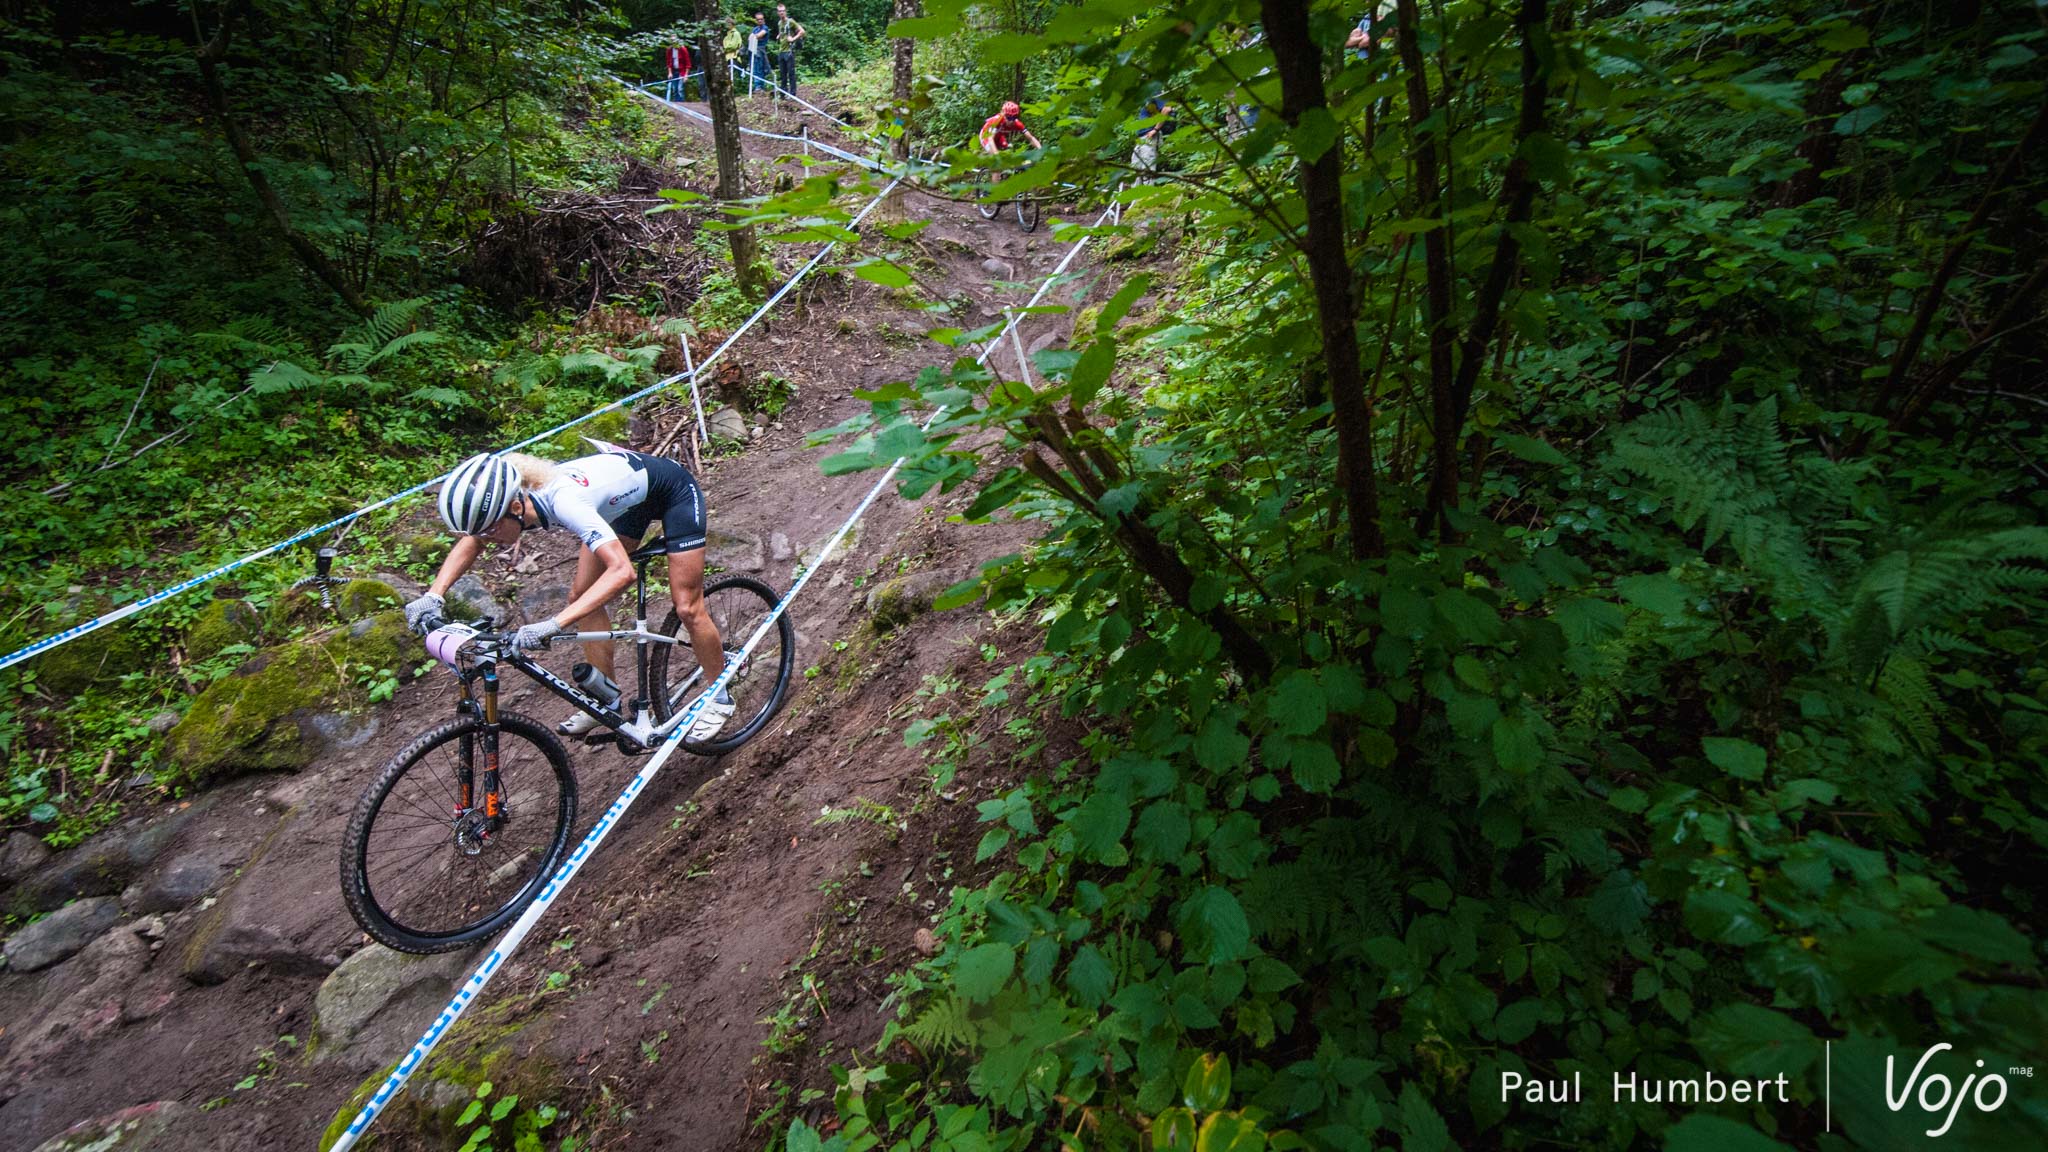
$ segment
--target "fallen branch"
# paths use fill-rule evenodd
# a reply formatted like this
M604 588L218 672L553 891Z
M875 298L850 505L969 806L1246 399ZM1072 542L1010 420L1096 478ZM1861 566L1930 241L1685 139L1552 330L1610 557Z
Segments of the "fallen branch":
M156 439L122 460L103 463L84 476L75 478L44 490L42 496L53 497L62 493L81 480L102 471L131 462L157 447L169 442L179 442L188 437L197 421L195 420ZM218 412L229 404L247 394L254 386L252 382L241 391L216 405L211 412Z

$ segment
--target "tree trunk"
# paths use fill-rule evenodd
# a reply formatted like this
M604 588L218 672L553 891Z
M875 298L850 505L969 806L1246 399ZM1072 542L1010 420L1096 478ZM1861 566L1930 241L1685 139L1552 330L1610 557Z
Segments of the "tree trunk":
M730 76L722 50L723 26L727 18L715 0L695 0L695 11L705 39L700 43L701 58L718 64L704 68L706 100L712 120L718 176L715 197L723 203L742 199L746 195L740 135ZM753 228L749 225L727 232L736 276L741 292L750 299L759 298L764 289L759 262L759 247Z
M217 66L226 53L231 36L232 7L215 35L201 44L196 56L209 103L240 168L287 243L303 265L336 294L349 309L365 317L375 310L317 246L292 226L289 210L260 167L253 145L231 113ZM198 18L194 10L195 33Z
M1780 184L1772 198L1775 207L1799 207L1821 195L1824 186L1822 174L1836 168L1842 137L1834 131L1833 124L1849 109L1843 97L1850 80L1870 53L1867 48L1850 49L1835 64L1831 72L1817 83L1809 94L1803 108L1806 130L1794 154L1806 164ZM1865 28L1874 37L1881 4L1870 4L1853 18L1853 25Z
M910 122L909 118L914 70L914 39L900 38L893 41L893 58L892 99L895 124L902 130L893 143L893 154L899 162L907 161L910 153ZM900 21L919 17L922 12L922 0L894 0L894 19Z
M1272 677L1273 660L1256 637L1221 602L1199 612L1192 603L1196 575L1172 546L1162 539L1150 523L1154 510L1143 498L1129 512L1110 513L1099 502L1110 488L1120 486L1127 478L1105 454L1077 440L1077 436L1095 440L1101 435L1078 409L1070 408L1065 425L1053 411L1037 411L1027 418L1036 430L1036 441L1045 444L1066 467L1072 483L1045 461L1033 447L1027 446L1020 457L1025 470L1051 491L1110 525L1122 547L1141 571L1157 583L1177 607L1200 619L1218 634L1224 653L1250 684L1262 684Z
M1416 526L1418 534L1427 534L1434 519L1440 531L1448 531L1444 502L1457 491L1458 467L1456 449L1458 434L1453 371L1452 264L1447 242L1437 155L1440 130L1424 127L1433 112L1419 39L1419 16L1415 0L1398 0L1396 44L1406 77L1412 147L1411 156L1417 191L1416 217L1439 224L1422 234L1425 264L1425 322L1428 333L1428 356L1431 399L1431 495Z
M1323 354L1337 435L1339 487L1345 492L1352 554L1359 559L1380 556L1384 549L1371 437L1372 405L1365 392L1355 321L1357 306L1344 239L1343 150L1341 133L1320 155L1297 165L1297 180L1306 206L1306 239L1304 250L1316 299ZM1274 53L1282 88L1282 117L1294 127L1310 112L1327 109L1320 50L1310 36L1307 5L1299 0L1262 0L1262 21Z
M1991 178L1970 217L1952 241L1929 284L1925 287L1907 333L1898 343L1871 411L1881 413L1890 409L1894 395L1903 386L1939 310L1946 299L1947 283L1958 273L1963 258L1985 226L1991 210L2001 192L2020 171L2048 124L2048 103L2043 103L2026 131ZM1859 453L1869 437L1866 432L1855 439L1853 449Z
M1474 313L1460 346L1451 393L1450 435L1440 435L1433 447L1432 483L1423 519L1448 524L1443 513L1456 498L1456 447L1489 344L1494 340L1504 298L1520 253L1514 229L1530 219L1536 186L1527 157L1523 154L1530 139L1543 130L1546 87L1537 38L1545 34L1548 0L1523 0L1516 20L1521 39L1521 101L1516 133L1516 152L1506 168L1497 201L1501 230L1488 276L1476 299Z

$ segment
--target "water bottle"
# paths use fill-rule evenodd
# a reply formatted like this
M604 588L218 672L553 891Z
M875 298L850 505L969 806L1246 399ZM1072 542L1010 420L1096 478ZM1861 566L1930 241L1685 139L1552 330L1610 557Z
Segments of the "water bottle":
M580 690L606 706L616 703L622 693L619 686L589 663L577 663L572 668L572 680Z

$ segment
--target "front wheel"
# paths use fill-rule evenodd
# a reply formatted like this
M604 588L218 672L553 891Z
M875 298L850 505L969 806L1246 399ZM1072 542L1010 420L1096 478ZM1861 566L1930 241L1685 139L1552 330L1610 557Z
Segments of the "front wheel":
M767 725L786 698L795 660L796 638L793 624L786 613L780 616L751 654L740 663L726 686L737 707L716 736L705 742L683 740L683 750L702 756L719 756L735 750ZM709 582L704 591L704 605L718 631L727 664L738 660L741 649L773 612L779 597L769 585L748 576L731 575ZM684 644L654 644L648 662L656 722L665 722L688 706L705 684L703 670L684 637ZM658 630L665 636L679 636L680 619L672 609Z
M989 173L984 171L975 174L972 184L976 207L984 219L992 220L1001 212L1002 202L988 199L988 190L992 182Z
M1012 201L1017 219L1024 232L1034 232L1041 221L1042 202L1034 198L1027 197Z
M464 716L433 729L396 754L379 772L357 803L343 838L341 881L345 903L360 926L376 940L399 951L422 954L459 950L496 933L532 902L565 854L577 807L577 782L562 743L541 723L517 713L502 712L497 735L498 796L486 795L486 726L479 717Z

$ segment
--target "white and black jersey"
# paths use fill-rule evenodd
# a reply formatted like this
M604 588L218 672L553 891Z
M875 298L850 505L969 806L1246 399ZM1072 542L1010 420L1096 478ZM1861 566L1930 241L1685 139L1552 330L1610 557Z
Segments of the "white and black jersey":
M702 549L706 540L706 511L700 488L688 469L674 460L591 441L605 450L557 465L554 478L544 486L524 493L535 509L541 527L569 530L592 552L610 539L640 540L655 520L662 522L668 554Z

